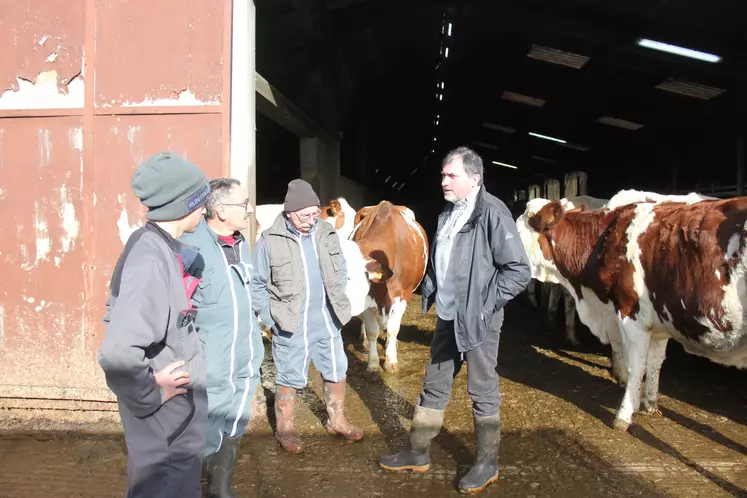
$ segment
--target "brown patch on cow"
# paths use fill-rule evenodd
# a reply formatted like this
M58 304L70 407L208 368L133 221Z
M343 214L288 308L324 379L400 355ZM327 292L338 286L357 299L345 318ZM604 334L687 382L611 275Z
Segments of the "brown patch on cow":
M360 224L353 238L360 248L363 256L375 260L380 266L384 277L379 283L372 282L369 294L380 308L387 312L396 296L409 303L413 292L420 282L427 262L428 244L425 233L419 225L420 235L414 233L414 229L404 218L399 208L385 200L376 206L362 208L356 214L356 225ZM422 242L426 243L424 248Z
M560 201L552 201L546 205L532 217L528 219L529 225L539 233L539 243L544 257L553 262L562 276L568 280L580 298L582 286L591 289L603 304L611 301L616 309L623 316L635 316L639 309L638 295L633 288L633 265L625 259L627 243L626 230L633 218L635 206L628 206L612 211L584 211L572 210L564 212Z
M645 283L650 293L653 306L660 319L667 321L665 307L675 328L691 340L698 340L708 329L696 319L705 318L716 329L723 332L731 331L733 325L726 318L723 306L724 286L729 284L731 275L744 248L745 241L744 224L747 219L747 197L727 200L704 201L690 205L682 203L663 203L654 207L654 219L638 240L642 254L641 261L645 275ZM738 236L739 244L735 253L727 254L729 241L734 234Z

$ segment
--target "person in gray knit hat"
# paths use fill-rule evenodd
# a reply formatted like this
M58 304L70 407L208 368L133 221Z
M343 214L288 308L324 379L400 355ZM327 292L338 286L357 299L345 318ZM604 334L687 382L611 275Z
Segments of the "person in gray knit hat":
M255 270L252 276L252 308L273 332L272 353L277 372L274 409L277 423L276 438L287 451L297 454L303 452L303 446L296 433L293 420L296 390L306 386L310 360L321 373L324 381L324 398L329 418L326 427L328 432L340 435L349 440L357 441L363 438L362 431L348 422L344 414L347 362L341 336L341 327L351 319L351 305L346 293L347 271L338 236L331 224L318 221L320 214L319 199L309 183L299 178L289 183L283 211L276 219L271 227L264 231L255 248L254 261Z
M201 344L193 324L197 312L190 304L191 294L199 283L185 272L197 256L196 250L177 241L183 233L195 231L204 211L203 205L209 193L209 185L204 173L194 164L175 154L159 153L143 162L135 171L131 184L134 193L148 209L147 223L130 236L113 272L105 317L106 331L100 348L98 361L104 372L107 384L116 396L128 450L128 497L201 497L200 480L207 416L206 368Z

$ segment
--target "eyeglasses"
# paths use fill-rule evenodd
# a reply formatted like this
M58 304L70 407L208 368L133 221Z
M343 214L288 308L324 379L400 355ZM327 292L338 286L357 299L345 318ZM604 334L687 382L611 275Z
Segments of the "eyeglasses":
M309 220L318 218L320 216L321 212L318 208L315 212L310 213L306 215L302 215L297 212L294 212L294 215L302 222L308 221Z
M241 203L225 203L221 205L228 206L238 206L242 207L246 210L250 200L248 199Z

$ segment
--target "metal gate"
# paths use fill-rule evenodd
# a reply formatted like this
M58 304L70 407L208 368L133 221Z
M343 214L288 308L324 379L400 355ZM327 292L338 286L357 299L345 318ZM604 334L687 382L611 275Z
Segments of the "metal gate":
M0 397L111 400L95 357L103 334L102 318L111 272L128 234L142 222L144 212L130 190L132 170L147 156L166 149L189 157L211 177L229 174L232 1L179 0L70 1L37 0L33 2L3 2L0 37L3 53L0 61L0 268L4 285L0 297Z

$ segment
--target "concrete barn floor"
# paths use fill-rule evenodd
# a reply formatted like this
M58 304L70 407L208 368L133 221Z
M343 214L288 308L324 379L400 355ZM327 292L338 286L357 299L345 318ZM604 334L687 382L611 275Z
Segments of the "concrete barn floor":
M608 349L586 332L580 348L572 349L563 344L561 334L549 331L535 310L520 298L509 305L501 341L498 367L501 378L503 437L500 451L501 479L483 495L507 497L747 496L747 372L715 365L706 360L685 354L677 344L670 344L661 377L661 416L637 415L628 434L610 428L623 391L609 376ZM419 313L420 304L418 295L408 309L399 338L400 371L371 381L365 374L366 354L359 340L359 323L356 318L343 332L349 360L348 417L366 432L362 443L349 443L324 433L325 412L319 374L311 367L310 382L297 405L296 422L306 443L306 452L298 457L284 453L272 437L273 415L257 417L242 444L235 482L240 496L283 497L373 497L457 496L456 481L469 469L474 453L470 398L466 390L466 367L456 379L443 430L433 443L431 472L425 474L391 473L379 470L375 458L403 445L421 384L435 322L433 310L426 318ZM4 420L0 440L0 498L124 496L126 451L121 435L46 431L43 423L30 424ZM273 367L267 343L262 392L256 401L260 412L273 395ZM383 362L383 336L378 349Z

